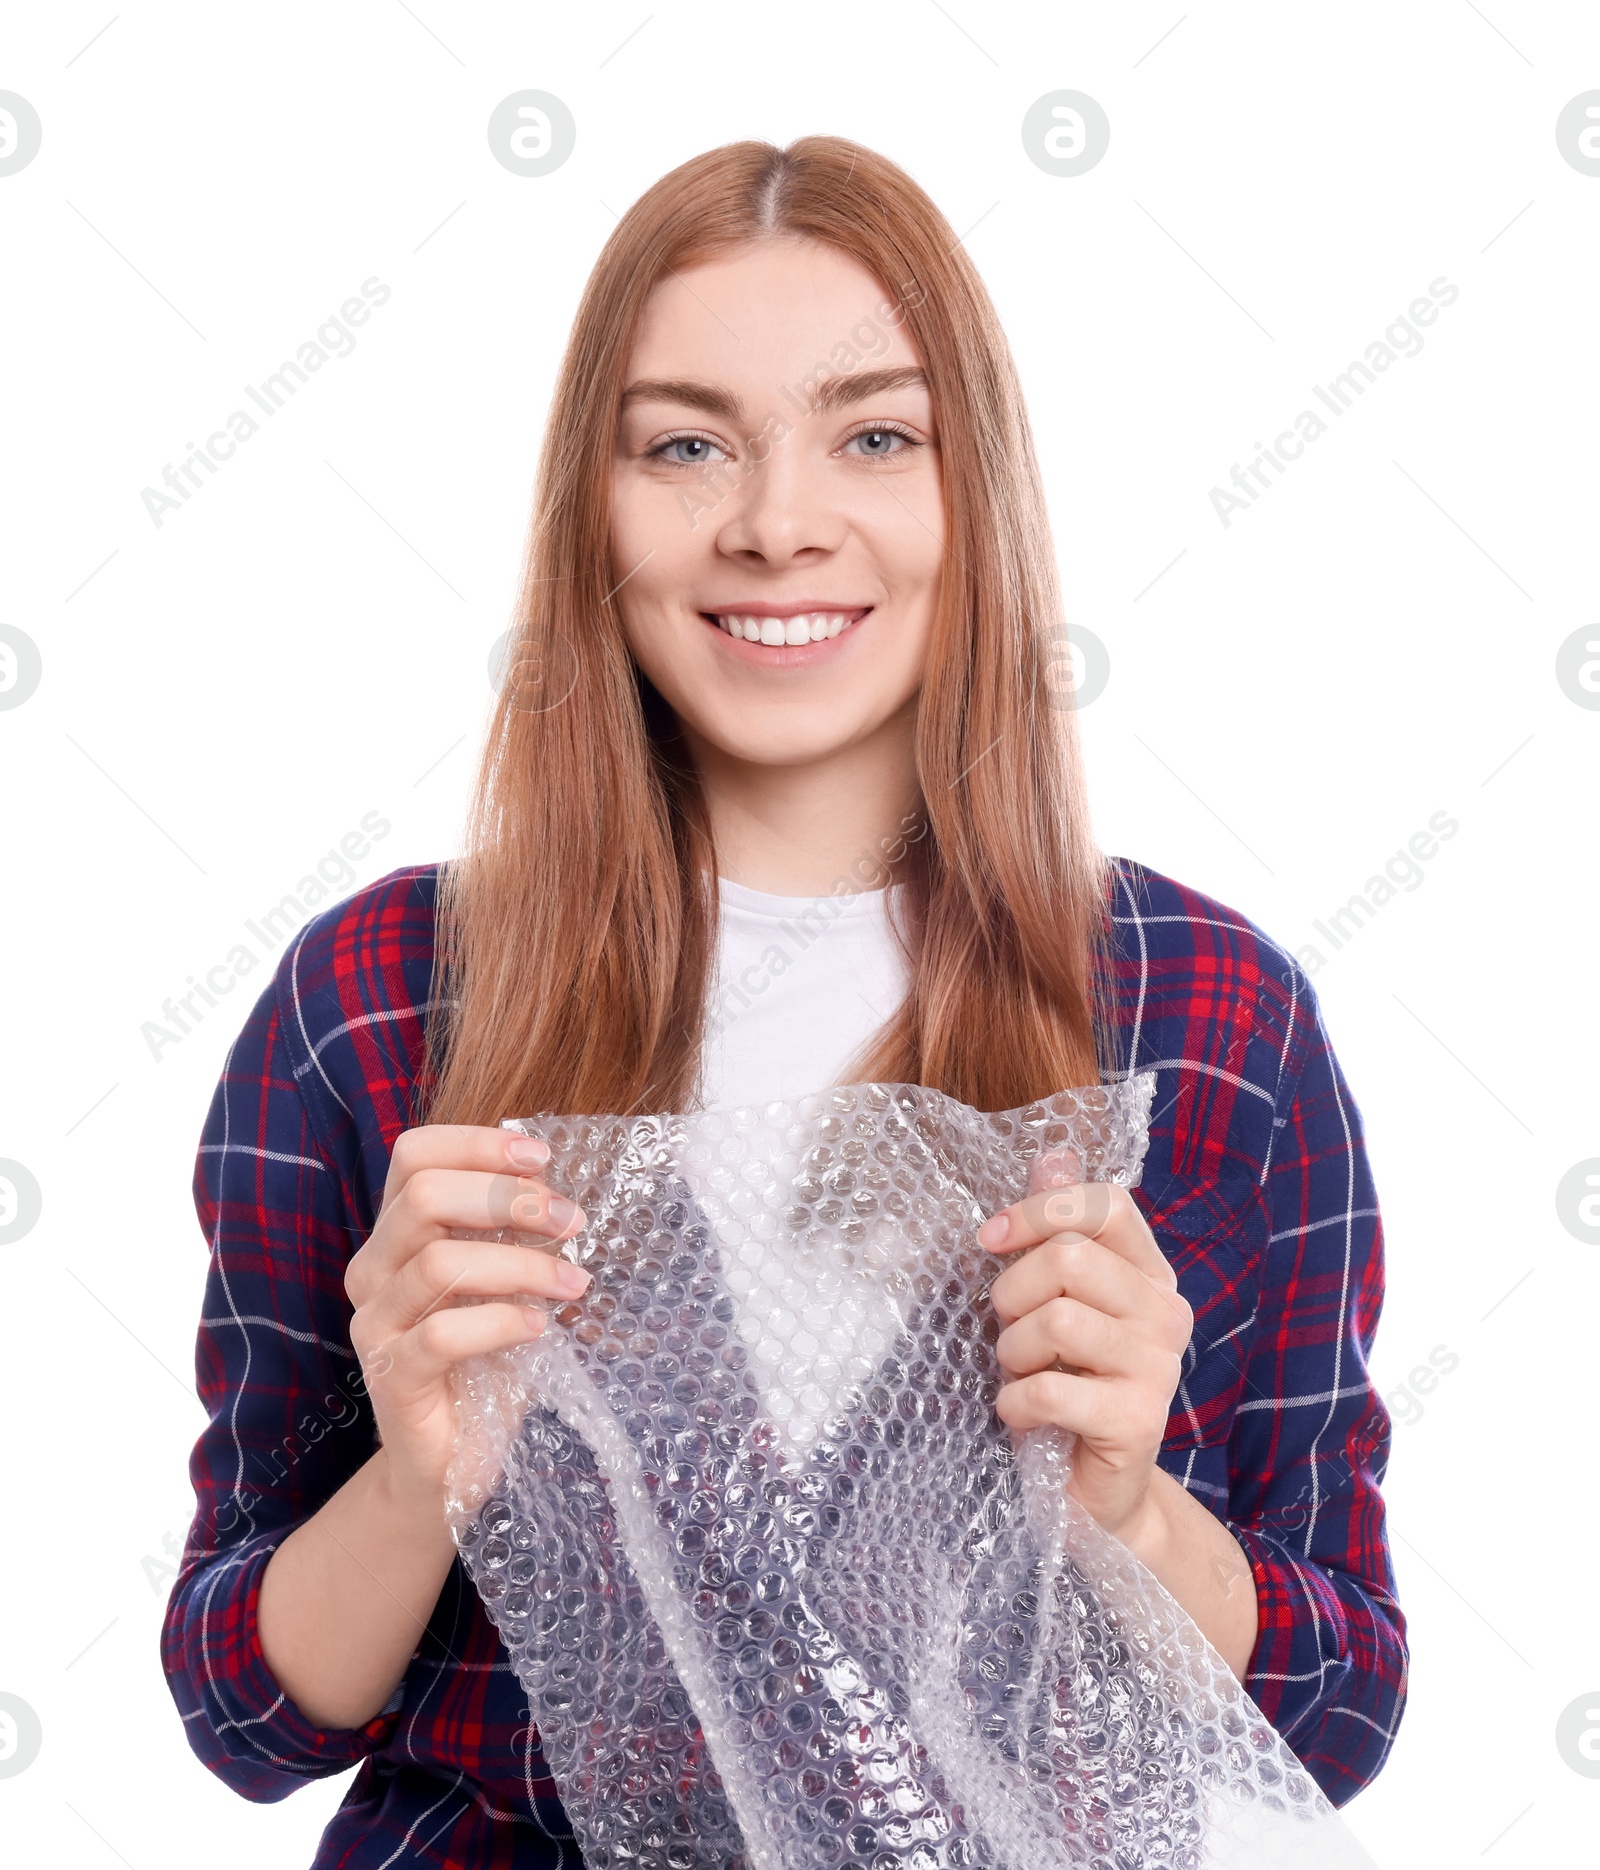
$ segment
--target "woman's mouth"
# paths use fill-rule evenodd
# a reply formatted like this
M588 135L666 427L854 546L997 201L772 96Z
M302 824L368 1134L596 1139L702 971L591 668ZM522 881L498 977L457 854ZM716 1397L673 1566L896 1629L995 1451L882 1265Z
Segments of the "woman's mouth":
M844 609L816 609L787 614L753 608L719 612L704 611L700 613L705 620L733 639L767 648L795 648L836 639L870 613L871 606Z

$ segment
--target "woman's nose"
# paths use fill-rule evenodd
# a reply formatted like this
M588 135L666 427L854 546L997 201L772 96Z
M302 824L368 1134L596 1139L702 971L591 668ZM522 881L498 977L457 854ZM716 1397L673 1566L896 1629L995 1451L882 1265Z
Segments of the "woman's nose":
M729 555L752 553L772 563L783 563L809 550L836 551L848 533L849 523L838 488L827 464L812 459L797 434L757 446L747 455L718 515L717 546Z

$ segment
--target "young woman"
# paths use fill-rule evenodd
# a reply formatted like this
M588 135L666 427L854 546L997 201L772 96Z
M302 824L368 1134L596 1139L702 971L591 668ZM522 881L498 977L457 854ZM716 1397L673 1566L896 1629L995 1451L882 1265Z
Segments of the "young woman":
M718 148L665 176L628 213L602 252L580 307L548 423L523 600L460 862L395 871L300 931L231 1051L203 1133L194 1191L213 1254L196 1364L210 1418L191 1463L199 1505L165 1623L164 1662L193 1745L229 1785L261 1801L360 1763L316 1865L545 1866L580 1862L509 1662L457 1560L442 1512L459 1361L531 1338L588 1276L550 1254L453 1235L507 1225L564 1241L586 1218L540 1180L545 1146L494 1127L532 1111L640 1112L759 1101L850 1081L922 1082L989 1111L1147 1068L1158 1076L1142 1186L1108 1195L1081 1231L1054 1227L1035 1196L989 1220L1006 1423L1076 1431L1072 1491L1170 1588L1337 1805L1380 1770L1403 1708L1406 1654L1379 1497L1390 1421L1365 1372L1382 1296L1382 1235L1359 1119L1306 979L1246 916L1092 843L1062 662L1065 639L1031 436L1010 356L979 278L945 220L903 171L858 144L816 137Z

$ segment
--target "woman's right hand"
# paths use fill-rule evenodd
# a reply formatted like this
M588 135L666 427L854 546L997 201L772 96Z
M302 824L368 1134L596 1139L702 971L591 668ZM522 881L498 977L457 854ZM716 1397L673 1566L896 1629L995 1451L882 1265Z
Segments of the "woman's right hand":
M589 1285L589 1274L556 1255L556 1248L586 1225L585 1213L537 1179L550 1156L540 1139L486 1126L426 1125L406 1130L395 1141L377 1223L346 1269L345 1288L355 1308L350 1327L389 1468L389 1483L399 1496L440 1504L456 1431L451 1369L464 1358L528 1341L544 1329L547 1305L571 1301ZM512 1230L544 1237L549 1248L452 1237L451 1229ZM491 1303L462 1304L494 1294Z

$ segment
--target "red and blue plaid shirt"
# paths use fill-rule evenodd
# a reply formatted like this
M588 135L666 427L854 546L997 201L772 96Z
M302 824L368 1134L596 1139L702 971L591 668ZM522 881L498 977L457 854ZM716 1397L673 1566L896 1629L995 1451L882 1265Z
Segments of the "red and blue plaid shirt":
M511 1664L458 1559L391 1704L356 1730L318 1728L287 1699L264 1661L256 1619L261 1576L274 1550L373 1454L377 1435L350 1337L344 1267L374 1224L396 1135L415 1121L412 1101L433 977L436 866L398 870L309 921L288 947L230 1051L203 1129L193 1190L211 1256L195 1363L208 1421L190 1461L198 1507L163 1623L163 1663L192 1745L205 1763L247 1799L277 1801L304 1781L361 1766L322 1840L313 1870L427 1863L459 1870L577 1870L581 1862ZM1378 1488L1389 1460L1390 1418L1366 1370L1383 1296L1382 1230L1357 1108L1330 1047L1313 989L1290 957L1242 914L1126 859L1117 859L1113 922L1121 1069L1156 1071L1147 1156L1135 1200L1172 1264L1195 1319L1159 1462L1228 1525L1251 1562L1260 1628L1243 1684L1336 1805L1348 1801L1383 1765L1405 1704L1407 1653Z

